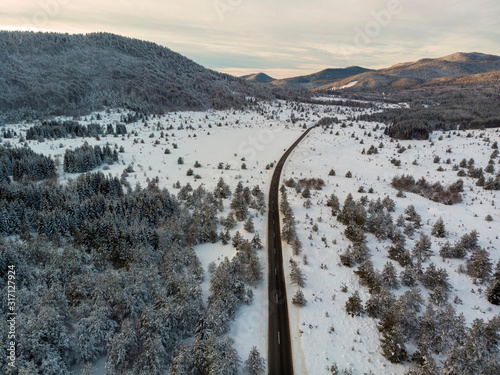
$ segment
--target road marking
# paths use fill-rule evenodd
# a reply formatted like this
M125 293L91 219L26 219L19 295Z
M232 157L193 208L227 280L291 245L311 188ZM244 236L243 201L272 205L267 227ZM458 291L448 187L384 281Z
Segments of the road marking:
M278 331L278 345L280 345L280 331Z
M274 254L276 254L276 249L274 249Z
M274 232L273 235L274 239L276 237Z
M277 293L276 295L276 303L280 302L279 301L279 298Z
M277 275L277 268L275 266L275 275Z

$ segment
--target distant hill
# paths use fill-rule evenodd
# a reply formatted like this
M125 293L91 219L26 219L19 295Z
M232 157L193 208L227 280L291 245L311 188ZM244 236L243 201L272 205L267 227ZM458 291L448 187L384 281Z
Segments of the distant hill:
M362 73L371 71L372 70L356 66L344 68L334 68L326 69L316 73L304 76L276 80L272 82L273 85L295 89L312 89L321 86L327 85L342 79L358 75Z
M68 115L83 114L108 106L123 107L138 111L157 112L172 110L241 107L248 96L266 98L289 95L270 86L259 85L228 75L209 70L179 54L156 44L105 33L95 33L84 35L74 35L55 33L12 32L0 31L0 122L20 120L25 118L64 114Z
M398 64L388 68L367 72L321 86L316 88L318 90L326 90L343 88L347 87L351 90L394 89L406 89L423 85L433 85L448 84L460 81L465 84L470 80L477 83L481 80L486 80L486 76L479 76L477 75L500 71L500 57L498 56L476 53L456 53L451 55L434 59L424 59L414 62ZM488 79L498 79L498 75L490 75ZM459 79L456 77L463 77Z
M239 78L249 81L264 83L268 83L274 81L275 81L275 79L264 73L258 73L254 74L246 75Z

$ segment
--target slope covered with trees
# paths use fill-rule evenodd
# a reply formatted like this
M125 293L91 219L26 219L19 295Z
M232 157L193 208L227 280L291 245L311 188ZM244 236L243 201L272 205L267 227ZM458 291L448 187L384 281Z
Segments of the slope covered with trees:
M29 117L36 118L48 115L67 115L88 113L109 106L128 108L141 112L162 112L168 110L242 107L248 96L265 98L286 97L292 93L282 89L258 85L235 77L209 70L166 48L152 43L105 33L95 33L83 35L73 35L53 33L12 32L0 31L0 109L1 113L0 122L21 120Z

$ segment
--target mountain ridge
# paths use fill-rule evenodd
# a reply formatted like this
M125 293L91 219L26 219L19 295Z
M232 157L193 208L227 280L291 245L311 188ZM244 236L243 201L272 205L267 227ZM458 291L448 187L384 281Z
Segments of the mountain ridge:
M239 78L249 81L264 83L268 83L276 80L276 79L264 73L260 72L261 73L256 73L242 76Z
M468 53L458 52L451 55L432 59L426 58L411 62L400 63L390 67L363 73L330 83L316 88L317 91L337 89L345 86L352 82L357 81L355 85L349 87L350 90L388 89L409 88L428 83L432 81L437 82L441 79L448 77L463 77L500 71L500 56L478 53L479 52ZM496 75L491 76L496 80Z
M260 85L208 69L169 49L151 42L105 33L75 34L22 32L18 31L0 31L0 122L13 122L29 118L39 118L57 115L82 115L111 106L152 113L160 113L173 110L204 110L210 108L219 109L245 106L247 97L270 98L282 97L289 98L292 94L276 87Z
M351 66L344 68L330 68L324 69L318 72L307 75L276 80L272 82L273 85L281 87L285 87L293 89L313 89L317 87L322 86L330 82L353 76L369 71L371 70L369 69L357 66Z

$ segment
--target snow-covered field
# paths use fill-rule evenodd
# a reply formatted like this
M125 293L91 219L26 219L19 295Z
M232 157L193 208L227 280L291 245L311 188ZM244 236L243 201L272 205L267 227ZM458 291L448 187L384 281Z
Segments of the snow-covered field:
M410 193L404 198L396 198L397 191L389 185L394 176L411 173L417 181L420 177L447 185L458 180L457 172L452 170L452 165L457 164L464 158L474 158L477 166L486 167L491 151L491 143L500 140L499 130L460 132L447 139L447 134L437 132L432 135L432 142L416 141L393 142L380 131L373 130L374 124L356 123L351 127L335 127L333 132L316 129L295 149L285 167L282 179L321 178L327 183L321 191L312 190L312 206L308 209L302 206L306 199L288 187L288 196L297 221L297 231L305 251L299 256L293 256L289 245L285 249L284 259L295 258L307 277L303 291L308 303L304 308L289 303L297 372L303 374L324 374L326 367L335 362L339 369L352 369L353 374L373 373L378 374L403 374L405 366L392 364L382 356L376 320L366 316L353 318L345 312L346 299L357 289L363 301L370 297L367 288L360 286L354 268L342 267L339 256L350 243L343 234L345 227L333 216L326 202L331 193L336 193L342 204L350 192L356 200L363 196L373 199L391 197L396 203L396 210L392 215L395 220L408 205L414 205L424 224L407 242L407 248L412 248L420 232L430 235L433 224L442 216L449 234L444 240L431 237L434 255L424 265L434 262L435 266L447 269L452 286L451 301L457 296L462 300L461 304L452 303L457 311L465 314L468 325L476 318L487 320L500 313L500 308L491 304L486 300L484 287L474 285L470 277L457 271L459 264L466 264L463 260L443 260L439 255L439 247L448 239L452 244L474 228L479 232L479 245L489 251L494 266L500 257L499 223L500 216L498 192L485 190L475 185L476 180L464 177L464 201L450 207ZM390 241L378 242L374 235L368 235L368 243L375 269L381 270L388 260L387 251ZM364 155L360 152L373 144L377 147L381 141L384 145L376 155ZM435 154L440 156L444 171L437 172L438 164L433 163ZM396 167L390 163L391 158L401 159L401 167ZM400 295L410 288L402 287L394 293ZM299 288L289 284L289 295ZM408 149L399 155L396 145ZM330 169L335 169L336 176L328 176ZM485 222L486 215L492 215L493 221ZM348 171L352 171L352 178L344 177ZM393 262L399 273L402 269L397 263ZM347 292L340 291L343 283L347 288ZM451 158L451 164L444 164L447 158ZM369 188L373 188L375 193L367 194ZM319 227L316 232L312 228L315 223ZM365 193L357 192L362 185ZM307 256L307 266L303 260L303 255ZM422 286L423 296L428 295ZM415 159L419 165L412 165ZM484 142L489 137L491 142ZM469 132L473 137L467 138Z
M177 193L173 186L178 180L182 186L189 182L195 190L201 184L208 190L214 189L220 177L234 190L239 181L251 188L257 184L267 194L273 169L265 166L277 161L283 152L303 131L302 126L311 124L324 115L324 106L304 105L304 111L299 112L296 103L275 102L261 104L258 110L246 111L217 111L172 113L127 125L128 135L117 137L110 135L97 138L82 138L35 141L27 141L28 146L36 152L51 156L60 161L58 173L60 182L74 177L78 174L64 174L62 166L65 149L80 147L86 140L91 146L109 144L118 148L123 146L125 152L120 154L120 163L98 168L104 172L119 177L127 166L132 165L134 170L127 179L133 189L136 184L144 186L151 180L158 177L158 186ZM265 248L259 252L264 273L263 282L254 291L253 305L241 307L230 334L242 359L246 359L251 348L255 345L264 356L267 351L267 257L266 253L267 225L267 215L254 217L255 230L260 236ZM227 256L230 260L237 252L230 244L225 246L220 243L198 245L196 250L205 272L205 280L202 285L205 302L208 298L211 274L207 271L210 262L218 264ZM76 119L83 125L97 123L103 126L119 123L121 117L126 111L111 110ZM22 135L33 124L25 123L6 126ZM243 223L238 223L230 232L232 236L238 231L249 240L254 236L243 229ZM224 200L225 209L219 216L228 217L230 200ZM18 143L18 137L6 141L14 145ZM186 176L188 169L194 170L193 176ZM198 168L194 167L196 160L202 165ZM184 164L178 164L178 158L183 158ZM292 112L296 120L294 125L291 120ZM219 163L224 163L224 169L219 169ZM167 147L171 153L165 154ZM244 163L247 169L241 168Z
M458 295L463 304L453 304L458 312L463 312L469 325L476 317L488 320L500 313L500 308L486 302L484 287L473 285L470 277L456 270L463 260L443 260L439 255L439 246L447 240L454 242L474 228L478 231L480 245L489 251L494 265L500 257L499 225L500 217L498 193L475 186L475 180L464 176L464 201L458 205L446 206L407 192L406 198L396 198L397 191L389 185L393 177L404 173L446 185L457 180L457 172L451 169L463 159L474 158L477 166L486 167L492 147L484 139L500 140L500 133L495 130L465 132L459 132L448 138L447 134L433 133L432 142L416 141L392 142L371 124L346 120L351 116L361 113L350 108L278 102L261 103L257 109L242 111L180 112L152 118L127 125L128 135L121 137L106 136L84 139L91 145L123 146L125 152L120 154L120 163L106 167L104 172L120 177L125 167L132 165L134 170L127 179L132 187L158 177L160 189L164 187L174 192L173 186L178 180L182 186L189 182L195 188L201 184L212 191L221 176L233 191L240 180L248 187L259 185L267 194L272 171L265 166L278 160L283 151L302 133L304 125L309 126L324 116L335 116L348 126L333 124L333 131L315 128L292 154L285 166L282 178L323 178L327 184L321 191L312 190L312 208L303 207L304 199L292 189L288 189L288 196L297 221L297 232L305 248L301 256L293 256L290 247L284 246L284 259L295 258L307 277L304 293L308 304L299 308L289 303L296 374L322 374L335 362L340 369L352 369L353 374L404 374L405 366L392 364L382 356L376 320L366 316L353 318L347 315L344 308L346 300L357 289L365 302L369 295L367 289L360 286L354 268L341 267L339 255L349 244L343 233L345 228L332 214L325 201L334 192L342 203L350 192L356 200L365 195L370 199L384 198L388 194L396 203L395 220L408 205L414 205L424 224L406 243L410 249L422 232L429 235L433 224L442 216L449 234L445 239L432 238L433 255L430 261L447 270L453 287L450 302ZM264 269L264 281L254 291L253 305L241 307L230 333L243 362L254 345L264 356L267 352L267 270L266 241L267 215L254 218L255 228L265 247L259 253ZM196 249L206 274L202 288L206 302L211 274L207 270L209 264L235 255L235 250L230 244L225 246L220 243L199 245ZM65 149L79 147L85 140L77 138L26 142L32 149L62 161ZM378 242L373 235L368 235L368 245L376 269L382 269L387 260L388 241ZM79 119L82 124L97 123L104 125L118 123L123 112L112 110L85 118ZM361 151L381 142L385 145L374 155L362 155ZM6 127L23 132L32 124L20 124ZM240 222L230 233L238 231L251 239ZM443 171L438 172L433 158L440 155ZM63 173L60 165L59 176L62 181L75 176ZM229 201L224 201L225 209L219 216L226 217L229 212ZM290 299L297 287L288 282ZM391 158L402 160L398 168L390 163ZM373 194L357 192L362 185L365 191L373 187ZM186 175L190 168L199 178ZM408 288L402 287L394 293L400 295ZM485 222L485 215L492 215L493 221ZM336 170L336 176L328 176L330 169ZM406 152L398 153L398 147L406 147ZM347 288L347 293L340 291L343 283ZM348 171L352 171L352 178L344 177ZM307 255L308 265L304 264L303 255ZM18 137L9 141L16 145ZM193 167L198 160L202 167ZM316 223L318 231L311 230ZM401 267L393 261L399 272ZM450 157L451 164L444 163Z

